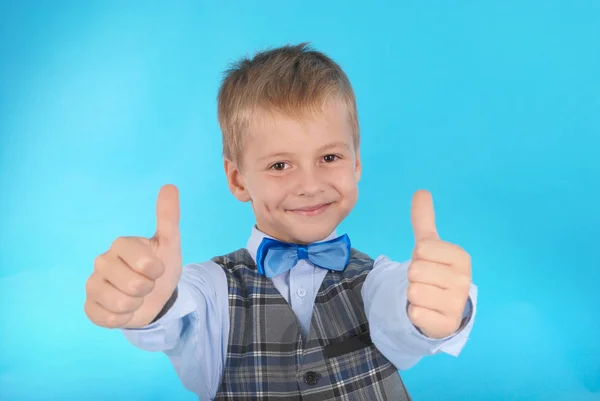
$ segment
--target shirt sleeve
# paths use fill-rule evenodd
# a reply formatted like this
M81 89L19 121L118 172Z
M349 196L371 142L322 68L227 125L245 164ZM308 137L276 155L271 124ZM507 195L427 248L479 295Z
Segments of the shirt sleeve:
M393 261L384 256L380 256L375 262L373 269L369 272L361 290L365 309L371 332L372 341L381 352L400 370L405 370L415 365L422 357L443 352L457 357L465 345L473 326L476 312L477 287L471 283L468 301L463 315L463 323L457 332L445 339L432 339L424 335L413 325L408 316L407 309L408 302L407 298L408 280L407 276L409 261L401 263Z
M146 351L163 352L168 356L184 386L189 390L199 395L201 399L212 399L216 394L222 375L226 356L229 331L228 291L226 277L221 267L210 260L204 263L187 265L183 268L182 275L177 287L178 295L172 307L156 321L142 328L121 330L127 340L135 346Z

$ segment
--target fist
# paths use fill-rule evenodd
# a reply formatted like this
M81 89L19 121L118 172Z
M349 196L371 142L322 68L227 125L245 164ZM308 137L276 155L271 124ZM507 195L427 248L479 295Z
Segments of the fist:
M461 324L463 312L468 299L471 280L471 264L470 255L458 246L441 240L437 232L432 198L430 193L426 191L417 191L413 198L411 216L415 239L415 245L408 271L409 286L407 295L409 303L408 314L411 322L430 338L439 339L452 335L458 330Z
M177 187L166 184L159 192L156 209L157 227L156 234L152 238L138 237L118 237L107 251L96 258L93 271L86 283L86 296L84 310L88 318L96 325L109 328L139 328L148 324L158 315L177 287L182 271L182 263L179 226L179 203Z

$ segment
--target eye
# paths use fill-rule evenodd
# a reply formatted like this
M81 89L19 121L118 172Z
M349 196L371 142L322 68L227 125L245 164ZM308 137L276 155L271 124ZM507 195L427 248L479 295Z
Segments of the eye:
M277 170L279 171L284 170L287 164L284 162L278 162L271 165L270 169Z
M338 156L333 154L328 155L324 156L323 160L327 163L330 163L336 161L338 158Z

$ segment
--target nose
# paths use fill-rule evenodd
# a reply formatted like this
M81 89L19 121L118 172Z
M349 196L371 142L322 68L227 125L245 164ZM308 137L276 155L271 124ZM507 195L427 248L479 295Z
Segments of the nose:
M296 191L298 196L312 197L321 193L324 192L324 185L322 179L319 175L319 173L316 169L312 168L310 169L302 169L299 173L297 179L297 184Z

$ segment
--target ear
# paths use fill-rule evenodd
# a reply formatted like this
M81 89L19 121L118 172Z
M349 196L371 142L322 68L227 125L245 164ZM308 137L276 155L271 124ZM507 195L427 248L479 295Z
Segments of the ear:
M362 165L360 157L360 147L356 147L356 151L355 158L356 156L355 167L355 172L357 184L360 180L362 171Z
M251 200L250 195L246 187L242 176L240 170L235 162L224 158L224 166L226 177L228 182L228 186L231 192L239 201L243 202L247 202Z

